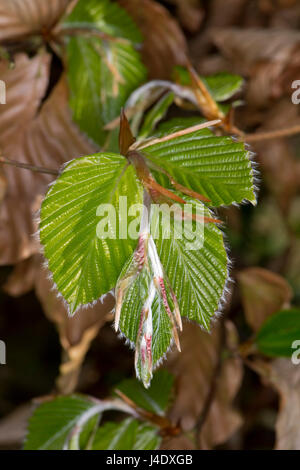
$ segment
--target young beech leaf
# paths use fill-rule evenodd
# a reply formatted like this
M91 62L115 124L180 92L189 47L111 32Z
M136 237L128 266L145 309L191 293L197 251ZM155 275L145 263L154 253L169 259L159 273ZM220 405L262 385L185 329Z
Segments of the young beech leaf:
M133 144L137 150L130 150L126 156L104 153L75 159L66 166L45 197L41 210L40 237L56 287L69 305L70 315L83 306L96 300L116 286L115 325L135 347L135 364L137 376L149 388L153 371L174 341L180 351L178 330L182 329L181 316L185 316L209 330L211 316L218 310L227 279L227 258L221 230L215 225L217 221L206 205L192 197L197 194L209 205L215 206L247 199L255 203L251 162L243 144L234 142L230 137L217 137L208 129L184 131L184 135L171 136ZM139 233L138 241L122 230L127 211L121 210L120 196L127 196L127 207L144 202L144 208L134 220ZM112 212L105 206L108 212L104 218L103 204L111 204ZM170 214L166 210L175 200L177 205ZM153 207L153 201L165 203L163 207ZM103 229L99 236L99 225Z
M234 142L231 137L221 137L215 136L210 129L202 129L188 135L184 135L168 141L151 145L151 141L140 146L139 151L155 164L167 171L177 182L208 197L212 206L228 205L234 202L240 203L245 199L256 205L256 199L254 191L253 172L250 156L250 152L246 151L243 143ZM155 174L157 181L161 184L165 184L166 179L163 173Z
M52 276L58 290L67 302L70 314L74 314L79 307L95 301L112 289L115 285L122 267L135 248L136 241L129 238L119 239L119 228L122 223L118 216L119 200L120 196L127 196L127 206L142 202L142 191L134 172L133 166L128 166L126 159L120 155L103 153L76 159L69 163L47 193L41 208L40 237ZM105 212L101 214L103 218L97 216L98 207L104 204L110 204L116 209L115 228L111 219L111 225L107 227L108 232L108 238L99 238L97 234L97 228L99 221L104 220ZM121 214L126 215L123 210Z
M67 47L68 75L70 90L70 103L73 113L73 117L83 131L97 143L102 146L108 133L103 130L104 125L116 118L131 92L145 80L146 71L133 44L141 41L141 36L137 28L125 10L115 3L108 0L79 0L72 12L65 22L64 27L67 35L70 29L77 29L76 37L70 37Z
M172 312L176 311L175 298L181 315L187 317L208 329L211 317L217 309L224 289L227 276L227 258L221 230L212 223L204 224L203 230L196 229L194 222L190 228L185 228L184 238L181 237L181 223L175 219L171 220L169 234L165 232L167 224L158 218L152 223L151 232L155 238L158 262L162 267L162 275L168 304ZM158 364L170 347L174 340L177 345L177 338L176 321L168 314L165 299L159 288L153 288L153 280L159 277L159 273L155 273L150 255L151 272L144 266L140 273L131 284L124 297L120 317L120 330L132 344L136 344L135 361L137 375L143 382L145 386L149 386L152 376L152 371ZM141 323L142 314L152 293L152 302L149 310L150 320L145 318ZM210 212L200 203L193 200L193 208L209 216ZM128 266L121 272L120 279L124 278ZM151 342L151 355L146 346ZM188 244L193 238L193 245ZM146 344L143 348L143 338Z
M170 107L173 102L174 98L174 92L168 92L158 101L146 115L144 121L143 125L139 133L139 138L145 138L149 136L153 131L157 123L164 117L167 112L168 108Z
M170 403L171 397L171 391L173 386L174 378L167 370L158 370L154 375L150 386L148 390L145 389L140 382L135 379L126 379L124 380L116 386L116 390L121 392L135 403L138 407L160 416L164 415Z
M92 447L93 450L154 450L158 448L161 441L161 439L158 434L158 430L153 426L147 424L143 424L132 418L128 418L119 423L111 422L107 422L97 430Z
M293 350L293 342L300 339L300 309L295 308L288 310L282 310L271 316L266 320L257 334L255 342L260 352L268 356L275 357L291 357Z
M24 446L24 450L59 450L63 449L65 443L70 433L75 426L78 420L95 405L93 401L87 397L77 395L69 396L59 397L52 401L41 404L34 412L29 421L28 430Z
M201 79L205 84L208 88L211 95L215 101L220 102L224 101L230 98L239 91L242 87L243 83L243 79L241 76L232 74L225 72L220 73L207 76L200 76ZM187 69L180 66L176 66L174 70L174 79L179 83L186 86L191 86L192 83L190 75Z

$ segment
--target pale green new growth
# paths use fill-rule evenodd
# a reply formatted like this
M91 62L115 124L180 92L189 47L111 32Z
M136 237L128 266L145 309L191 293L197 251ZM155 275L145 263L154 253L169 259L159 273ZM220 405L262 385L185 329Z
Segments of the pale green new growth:
M119 215L119 196L127 196L128 207L136 203L142 203L143 189L133 167L122 155L102 153L73 160L67 165L46 195L41 211L40 238L57 288L69 305L70 314L74 314L78 308L98 300L103 295L115 287L118 278L124 276L129 265L129 261L138 243L130 237L119 239ZM150 317L143 324L146 338L151 337L151 353L145 364L141 362L146 346L139 343L140 352L136 359L136 372L145 385L149 386L153 370L167 351L174 339L180 350L176 327L181 325L175 312L179 305L180 314L209 329L211 317L219 308L227 277L227 260L222 231L213 223L205 223L201 230L195 231L195 219L188 233L181 238L177 236L178 221L175 217L171 222L169 237L165 236L163 224L151 225L151 234L154 238L157 254L150 256L150 271L147 263L132 279L124 295L118 324L122 333L133 344L143 339L138 333L142 309L150 302ZM202 129L161 142L139 144L139 152L145 157L157 182L172 190L170 178L182 185L207 197L211 206L225 205L246 200L256 203L253 181L253 172L249 155L242 143L235 142L229 137L217 137L209 129ZM97 237L97 226L99 222L98 205L111 203L116 210L117 222L109 237L105 239ZM177 193L206 217L214 217L203 203ZM161 275L163 279L163 291L158 283ZM190 241L192 230L195 234L192 247ZM153 256L159 256L156 262Z

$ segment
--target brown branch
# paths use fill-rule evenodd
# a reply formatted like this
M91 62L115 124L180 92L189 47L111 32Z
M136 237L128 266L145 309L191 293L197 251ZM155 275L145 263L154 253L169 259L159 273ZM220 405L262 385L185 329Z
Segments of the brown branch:
M7 164L15 167L29 170L34 172L50 174L56 176L60 175L58 170L41 167L28 164L6 158L2 156L0 156L0 163L5 164Z
M297 125L292 127L283 129L277 129L277 130L258 133L249 134L245 134L238 140L241 140L247 142L255 142L257 141L273 139L285 137L293 135L300 133L300 125Z

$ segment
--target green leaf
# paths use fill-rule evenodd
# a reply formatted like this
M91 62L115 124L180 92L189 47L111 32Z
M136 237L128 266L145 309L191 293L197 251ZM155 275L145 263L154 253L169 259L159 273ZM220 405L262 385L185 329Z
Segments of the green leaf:
M129 398L139 407L155 414L163 416L169 404L171 392L173 384L173 376L165 370L160 370L155 373L150 387L146 390L138 380L134 379L128 379L121 382L116 388Z
M111 36L124 38L137 43L142 41L141 33L131 18L123 8L109 0L79 0L64 23L64 27L85 28L96 29Z
M221 73L209 75L210 76L200 76L201 79L207 87L211 95L216 102L221 102L226 100L232 97L236 93L240 90L243 84L243 79L241 76L232 74L225 72L221 72ZM187 69L181 66L176 66L175 68L174 75L175 79L181 84L185 86L191 86L191 79L189 73Z
M172 103L174 99L174 92L169 92L162 97L145 116L144 122L140 132L139 133L139 138L144 138L149 136L152 132L156 125L165 115L168 109Z
M300 310L295 308L288 310L283 310L269 317L262 326L255 339L255 342L260 352L268 356L275 357L291 357L292 351L292 343L296 340L300 340Z
M44 403L35 410L29 421L28 431L24 446L24 450L59 450L63 448L67 438L81 416L93 407L94 403L86 397L74 396L59 397L52 401Z
M136 420L129 418L120 423L108 422L99 428L96 433L93 445L93 450L153 450L159 448L160 439L157 433L157 429L152 426L144 424L141 424Z
M135 441L133 450L156 450L160 448L161 438L158 434L157 429L147 424L139 424L136 435L136 439Z
M212 96L217 102L221 102L226 100L232 97L236 93L240 90L243 84L243 77L224 72L204 77L202 75L201 77L203 81L207 86Z
M190 231L185 227L185 238L180 238L176 233L180 226L172 224L173 232L168 239L164 234L165 227L162 223L158 228L159 237L156 242L160 259L165 269L179 303L181 315L195 321L209 331L211 318L218 309L219 303L224 290L227 277L227 254L224 246L223 233L214 223L207 223L197 227L194 222ZM198 212L208 217L213 216L200 202L193 202L194 207L198 208ZM189 247L189 241L194 235L194 240Z
M92 35L80 35L70 38L67 46L68 78L70 89L70 105L73 112L73 117L83 131L97 143L102 146L108 133L102 128L119 115L121 109L131 92L144 81L147 72L141 62L140 57L130 41L137 41L141 39L138 31L131 19L124 10L117 5L106 0L99 1L93 0L81 1L76 6L67 21L64 27L71 27L98 30L102 33L113 35L112 39L103 39Z
M193 190L206 196L211 201L210 206L229 205L234 202L238 203L247 200L256 205L256 198L254 193L253 172L250 157L250 153L246 151L243 143L236 142L230 137L217 137L207 128L166 141L141 147L140 151L150 160L165 170L179 183ZM157 172L155 174L158 182L164 185L168 184L165 176Z
M80 433L79 440L79 448L85 450L89 450L91 447L94 437L96 431L98 427L100 417L99 414L97 414L87 421L87 422L83 427Z
M122 307L120 321L120 330L131 343L132 346L136 345L142 309L148 295L149 289L149 279L146 279L146 270L144 269L139 277L134 281L126 294ZM172 340L171 324L161 298L156 295L152 307L153 323L152 350L153 365L156 366L169 348ZM152 376L150 374L144 377L139 363L136 368L137 375L142 381L146 387L149 387Z
M41 207L40 237L53 279L57 288L68 304L70 314L74 314L77 308L97 300L113 288L124 264L133 251L136 245L136 240L128 238L119 239L119 228L123 221L124 211L120 219L116 216L115 227L111 224L108 239L100 238L97 234L97 224L106 220L97 218L97 210L100 204L112 204L118 214L120 196L127 196L128 207L133 204L142 202L142 190L137 180L133 167L128 165L125 158L116 154L96 154L91 156L83 157L74 160L68 164L47 193Z

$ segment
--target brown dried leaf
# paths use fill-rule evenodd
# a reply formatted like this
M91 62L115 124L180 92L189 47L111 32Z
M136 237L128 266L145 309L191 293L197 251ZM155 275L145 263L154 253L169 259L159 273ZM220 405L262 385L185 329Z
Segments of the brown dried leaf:
M169 437L164 438L161 444L160 449L161 450L195 450L195 446L192 441L187 438L186 436L182 435L181 436Z
M280 450L299 450L300 446L300 429L299 425L300 419L300 370L299 365L294 365L290 360L281 358L274 361L271 365L271 372L270 381L278 392L280 396L279 412L276 424L276 440L275 449Z
M24 438L29 419L32 413L32 403L27 403L17 408L11 413L0 420L0 447L6 450L9 448L20 448L24 440Z
M30 34L43 33L52 29L63 14L70 1L71 0L53 0L49 1L41 0L0 0L0 41L15 40Z
M205 13L201 5L201 0L169 0L169 2L176 5L177 9L176 13L181 24L185 29L192 33L194 33L198 31L203 21Z
M37 272L35 286L37 295L43 307L45 313L48 318L55 323L59 333L60 341L64 351L62 363L60 367L60 374L57 380L57 387L59 392L67 394L73 392L77 384L82 363L93 339L96 337L100 329L104 324L110 318L109 314L114 306L114 298L110 293L105 297L103 302L99 301L92 307L88 307L78 311L76 315L72 317L68 316L67 311L61 299L57 298L57 293L51 289L52 283L47 277L45 270L41 269Z
M222 53L230 62L233 71L249 78L247 93L247 99L252 105L259 106L263 106L280 97L285 94L290 94L290 88L292 80L299 75L300 67L300 32L295 30L261 29L247 29L230 28L226 29L214 29L211 33L212 38L216 46L218 46Z
M3 290L11 296L16 297L20 296L25 294L34 288L36 276L37 272L39 268L40 260L38 256L33 256L16 264L13 270L9 276L6 282L2 287Z
M242 301L246 319L249 325L254 331L258 331L265 320L277 311L281 309L288 308L293 294L290 287L283 277L263 268L257 267L251 267L239 272L237 276L241 291Z
M209 392L218 361L218 349L221 336L220 323L213 324L212 334L203 331L193 323L185 323L181 337L182 353L174 352L168 362L168 369L176 376L176 396L174 404L170 412L170 417L173 422L180 424L184 431L188 431L194 428L203 412L203 408ZM232 407L232 402L241 384L242 374L242 366L240 361L235 358L223 359L220 372L218 376L214 398L200 434L200 447L204 449L211 448L227 440L238 428L241 424L241 417ZM228 322L226 326L226 345L232 345L237 343L237 336L236 331L232 323Z
M150 78L169 78L175 65L186 65L187 45L185 38L176 21L163 6L152 0L118 0L120 5L125 8L135 21L142 32L144 39L142 47L142 54L143 60L148 69Z
M102 303L100 301L92 307L85 308L74 317L69 317L66 309L61 299L57 297L57 292L53 290L53 284L48 278L48 274L46 270L41 267L42 260L39 255L35 255L30 258L23 261L17 264L5 285L4 290L11 295L18 296L23 294L34 288L37 296L41 303L44 311L49 320L55 323L63 350L62 359L59 376L57 380L57 388L59 393L70 393L74 391L78 382L79 373L86 354L92 342L105 322L112 319L110 313L114 305L114 297L110 294L105 297Z
M92 341L97 335L100 329L106 321L111 319L110 313L114 305L114 297L110 294L105 297L102 303L100 301L92 307L85 308L80 311L73 317L69 317L66 309L62 300L57 296L57 292L53 290L53 284L48 278L48 272L41 267L42 259L40 255L35 255L17 264L4 287L5 291L11 295L16 296L24 294L35 287L36 294L41 303L46 316L55 324L58 331L63 351L62 363L60 367L60 374L57 380L57 388L60 393L70 393L75 389L83 361Z
M262 381L266 384L273 386L278 393L280 398L279 405L279 410L275 427L276 431L276 438L275 449L280 450L299 450L300 446L300 429L299 425L300 415L300 370L299 365L292 364L291 360L284 358L280 358L273 361L268 362L257 359L251 362L251 366L261 377Z
M7 186L7 182L2 170L1 168L0 171L0 205L2 201L3 200L6 193Z
M260 142L254 142L253 146L258 156L259 163L269 190L274 194L283 213L287 213L290 203L298 192L300 187L299 170L299 162L296 154L287 138L278 138ZM263 124L256 130L256 133L262 133L300 125L300 118L297 107L291 102L290 98L281 100L272 106L264 115L262 120Z
M30 59L24 53L16 56L14 69L10 69L5 61L0 63L0 76L6 82L7 96L7 104L1 105L0 124L0 151L4 157L33 165L57 169L65 162L78 156L92 153L95 149L79 132L77 127L72 121L67 102L67 87L64 79L61 79L39 111L42 99L47 89L50 57L45 53L41 53ZM7 189L5 197L0 207L0 264L14 264L30 256L38 251L38 245L32 235L36 230L34 222L34 217L40 206L42 196L53 176L34 172L6 165L2 170L7 180Z

